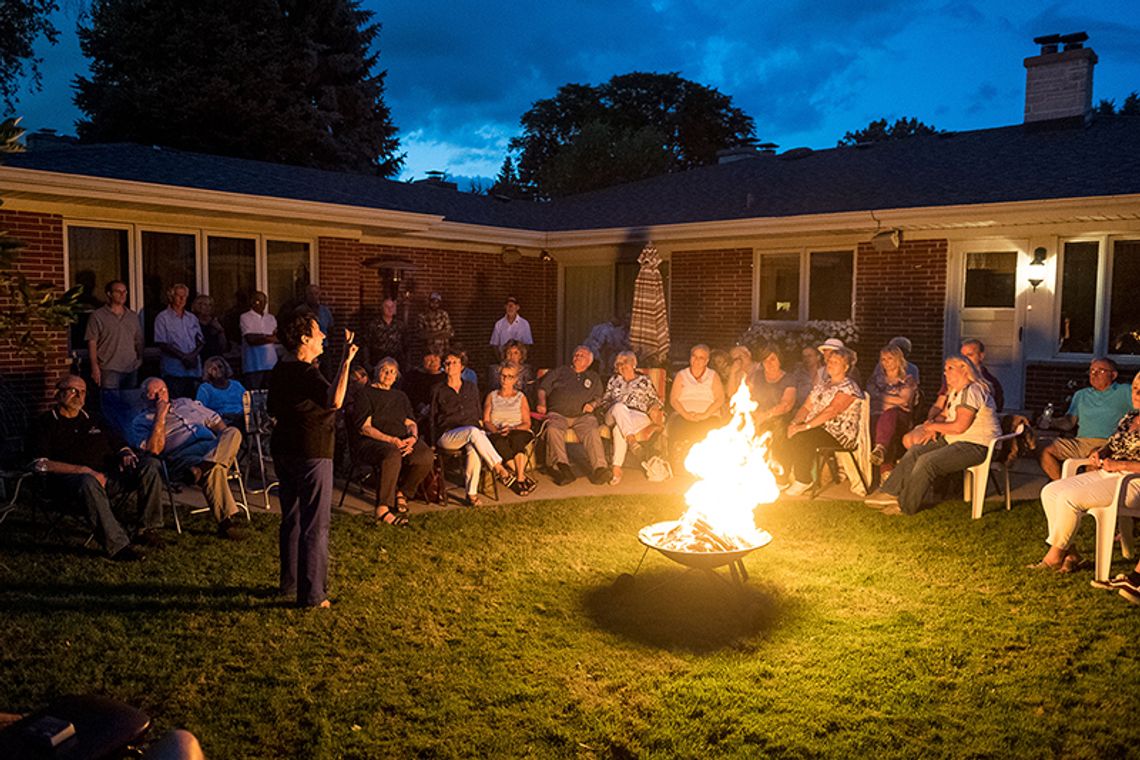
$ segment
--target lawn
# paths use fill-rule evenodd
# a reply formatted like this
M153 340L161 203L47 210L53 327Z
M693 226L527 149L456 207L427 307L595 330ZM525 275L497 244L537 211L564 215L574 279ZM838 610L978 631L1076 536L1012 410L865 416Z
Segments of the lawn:
M1090 572L1068 577L1023 568L1043 554L1044 519L1035 501L971 522L966 505L951 502L913 518L887 518L856 503L790 502L762 507L760 524L776 538L744 561L752 577L744 591L650 553L629 590L616 591L613 580L639 566L638 527L680 514L680 499L656 497L598 498L422 514L408 530L374 528L364 518L337 515L333 522L332 611L297 610L276 599L276 517L256 514L251 541L237 546L211 537L206 520L191 520L191 532L139 565L120 566L54 540L46 542L14 518L0 527L0 709L27 711L62 693L98 692L135 704L155 717L155 734L180 725L198 734L210 758L299 757L857 757L1122 757L1139 752L1140 727L1130 719L1140 676L1140 612L1111 592L1090 589Z

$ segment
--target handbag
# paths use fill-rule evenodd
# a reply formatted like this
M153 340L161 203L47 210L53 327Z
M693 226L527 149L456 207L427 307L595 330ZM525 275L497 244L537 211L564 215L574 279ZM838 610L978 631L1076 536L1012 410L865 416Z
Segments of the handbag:
M668 461L659 456L653 456L641 463L648 481L655 482L661 482L672 478L673 474L671 466Z

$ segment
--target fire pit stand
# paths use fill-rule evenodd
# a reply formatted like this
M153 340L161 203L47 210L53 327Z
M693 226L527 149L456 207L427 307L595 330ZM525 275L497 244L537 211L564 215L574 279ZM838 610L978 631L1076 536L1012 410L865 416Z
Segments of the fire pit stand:
M672 548L659 545L653 538L663 535L678 524L674 521L667 521L644 527L638 534L639 541L645 546L645 550L631 578L638 573L650 549L655 550L667 558L692 570L704 571L728 584L739 588L747 582L749 576L742 560L748 554L768 544L771 540L771 535L764 534L766 540L744 548L718 551L692 551ZM714 570L727 565L732 582L728 581Z

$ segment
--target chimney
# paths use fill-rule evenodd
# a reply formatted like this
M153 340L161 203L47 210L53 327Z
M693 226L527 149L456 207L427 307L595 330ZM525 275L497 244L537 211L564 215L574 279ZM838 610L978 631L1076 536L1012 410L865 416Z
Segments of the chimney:
M1085 32L1064 35L1051 35L1035 38L1034 42L1041 46L1040 54L1023 60L1027 71L1024 122L1028 123L1062 119L1084 119L1092 112L1093 69L1098 60L1094 51L1082 45L1089 38Z

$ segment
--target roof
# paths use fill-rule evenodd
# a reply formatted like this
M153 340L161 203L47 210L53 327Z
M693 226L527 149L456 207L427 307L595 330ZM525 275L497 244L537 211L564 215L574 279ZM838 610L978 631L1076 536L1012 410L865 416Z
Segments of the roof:
M439 215L450 221L536 231L557 231L637 227L709 221L1068 198L1140 194L1140 117L1117 116L1095 118L1087 125L1067 123L1024 125L924 136L866 146L769 154L654 178L544 203L500 200L423 184L397 182L372 176L327 171L128 144L85 145L36 150L4 159L13 167L358 207Z

